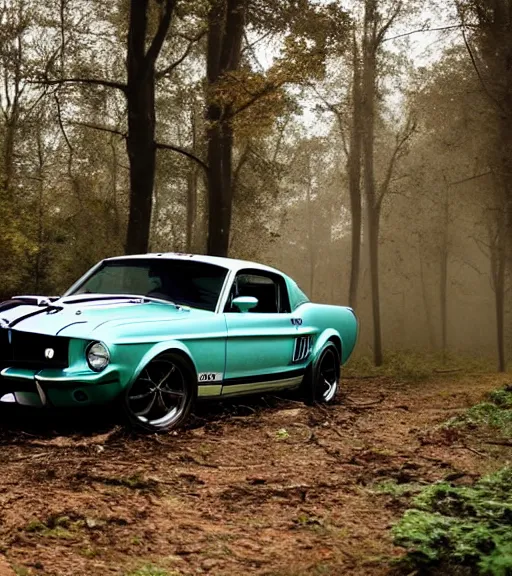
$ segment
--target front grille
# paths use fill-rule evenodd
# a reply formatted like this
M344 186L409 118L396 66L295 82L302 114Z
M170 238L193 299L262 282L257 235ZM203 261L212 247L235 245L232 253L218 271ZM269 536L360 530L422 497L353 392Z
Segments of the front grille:
M68 355L69 343L70 339L65 337L35 334L8 329L0 329L0 365L5 366L24 367L37 369L52 368L66 368L69 364ZM53 350L53 356L49 359L45 354L47 350Z
M310 353L311 347L311 336L303 336L297 338L295 342L294 352L293 357L293 362L296 363L304 361Z

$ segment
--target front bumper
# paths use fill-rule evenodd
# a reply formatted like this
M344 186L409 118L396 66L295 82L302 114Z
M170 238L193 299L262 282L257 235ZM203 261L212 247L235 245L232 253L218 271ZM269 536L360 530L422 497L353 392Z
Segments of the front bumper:
M48 405L56 407L72 407L103 404L108 403L120 395L122 388L119 375L116 370L108 369L100 373L89 372L71 372L63 370L51 369L38 370L23 368L8 367L0 371L0 402L15 402L19 404L38 407Z

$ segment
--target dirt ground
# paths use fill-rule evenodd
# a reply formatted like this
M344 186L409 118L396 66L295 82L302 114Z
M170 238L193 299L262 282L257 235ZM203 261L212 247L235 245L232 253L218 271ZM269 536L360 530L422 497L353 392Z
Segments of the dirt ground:
M112 422L108 414L89 413L67 416L24 412L11 415L1 412L0 441L0 574L78 576L130 575L165 576L206 574L223 575L377 575L390 573L390 559L402 553L392 544L389 529L403 511L405 504L374 489L383 480L427 482L445 478L463 482L499 467L510 454L510 448L488 445L473 435L450 438L435 433L435 426L481 399L486 392L510 381L506 376L488 375L455 376L446 374L427 381L405 382L394 379L352 379L343 381L344 395L334 406L309 408L294 400L277 398L247 399L243 403L200 407L189 429L168 435L135 436Z

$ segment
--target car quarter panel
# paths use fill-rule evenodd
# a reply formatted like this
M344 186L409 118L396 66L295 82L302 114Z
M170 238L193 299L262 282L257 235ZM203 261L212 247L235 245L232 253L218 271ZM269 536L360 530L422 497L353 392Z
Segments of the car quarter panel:
M317 355L329 339L337 337L341 340L341 347L342 349L341 360L342 365L346 362L352 353L356 343L358 330L357 320L351 308L339 306L316 304L307 302L301 305L296 309L294 314L303 321L298 330L301 335L313 334L313 347L312 354L313 358Z

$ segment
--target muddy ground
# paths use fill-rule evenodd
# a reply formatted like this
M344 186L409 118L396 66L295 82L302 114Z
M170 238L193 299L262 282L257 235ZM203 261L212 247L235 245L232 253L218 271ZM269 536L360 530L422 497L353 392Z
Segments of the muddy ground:
M352 379L343 381L345 396L334 406L309 408L296 401L278 398L246 399L244 403L201 408L190 427L176 435L132 436L105 414L85 413L66 418L22 412L13 417L1 412L0 441L0 573L26 575L90 576L119 575L169 576L198 574L291 576L308 575L379 575L391 572L390 559L403 553L392 544L389 528L398 519L406 504L375 489L384 480L427 482L445 478L466 482L501 465L510 455L510 447L487 444L474 433L450 438L435 431L435 426L480 400L486 392L510 381L505 375L440 375L435 379L405 383L392 378Z

